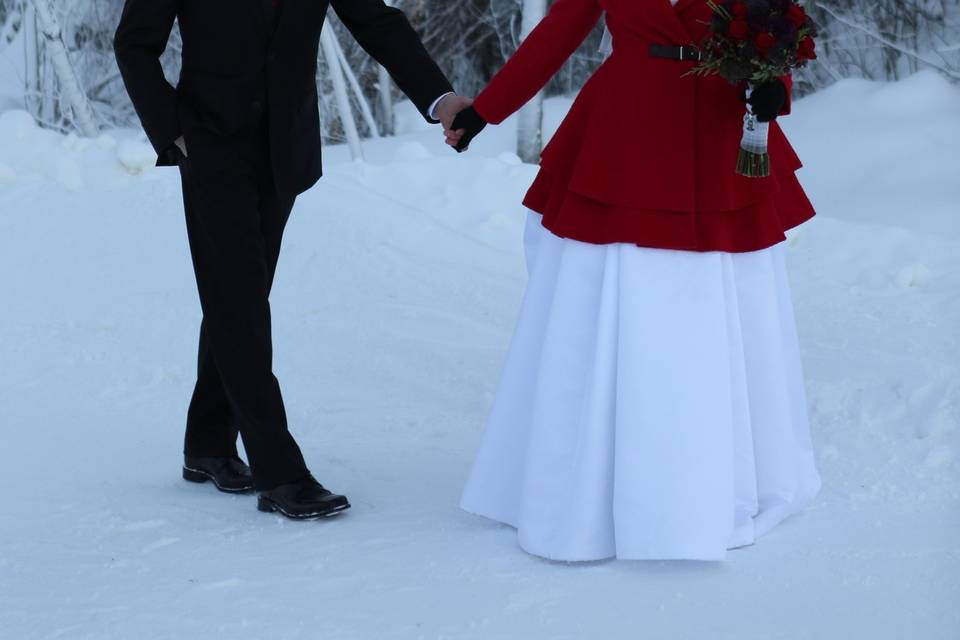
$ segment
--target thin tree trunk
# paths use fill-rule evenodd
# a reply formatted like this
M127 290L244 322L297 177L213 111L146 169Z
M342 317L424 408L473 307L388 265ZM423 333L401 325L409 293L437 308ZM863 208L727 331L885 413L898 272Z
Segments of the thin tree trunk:
M394 111L392 93L392 79L387 71L385 67L380 66L378 70L378 93L380 101L380 108L382 112L382 127L384 135L392 135L395 131Z
M351 88L358 101L362 115L371 133L371 136L375 138L381 138L377 124L365 95L352 69L338 40L334 37L333 41L336 46L337 56L342 69Z
M28 111L37 118L41 117L40 49L35 9L30 3L24 6L24 18L22 27L24 34L25 58L25 68L24 72L25 84L25 105Z
M322 29L321 40L323 54L330 73L340 118L353 160L358 160L363 158L362 148L356 123L351 108L342 66L337 53L337 45L333 31L328 20Z
M41 28L39 33L40 55L40 122L53 126L57 126L63 122L62 113L60 106L59 88L56 71L51 68L52 64L47 64L48 56L48 47L46 39Z
M382 126L384 135L392 135L395 130L394 113L392 91L392 79L384 66L378 66L378 94L380 102L380 108L382 112ZM384 0L388 6L393 6L393 0Z
M537 163L542 149L543 95L543 91L539 91L535 97L520 110L518 117L517 155L526 163ZM544 18L546 7L546 0L523 0L523 9L521 31L521 41L527 37L534 28Z
M72 110L77 127L85 137L96 137L99 133L94 112L73 68L63 41L59 24L53 14L47 0L33 0L33 5L36 9L37 23L44 41L45 50L49 55L64 99Z

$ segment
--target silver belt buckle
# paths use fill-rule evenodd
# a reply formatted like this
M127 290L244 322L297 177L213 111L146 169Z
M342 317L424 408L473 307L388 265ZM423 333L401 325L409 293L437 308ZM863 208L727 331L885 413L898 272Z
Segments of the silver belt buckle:
M680 54L681 61L701 61L702 53L697 47L691 46L681 45L680 50L681 56Z

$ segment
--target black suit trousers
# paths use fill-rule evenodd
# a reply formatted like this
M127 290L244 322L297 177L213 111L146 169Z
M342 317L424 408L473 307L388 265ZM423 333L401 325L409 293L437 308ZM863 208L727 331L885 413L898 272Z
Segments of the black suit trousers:
M258 490L268 489L303 477L308 472L301 451L289 431L279 384L272 370L272 339L269 297L278 261L283 233L296 198L278 195L272 175L267 126L259 121L226 138L199 128L185 135L189 156L180 161L187 229L203 316L199 340L198 377L189 409L184 450L188 456L227 456L236 454L236 438L241 436Z

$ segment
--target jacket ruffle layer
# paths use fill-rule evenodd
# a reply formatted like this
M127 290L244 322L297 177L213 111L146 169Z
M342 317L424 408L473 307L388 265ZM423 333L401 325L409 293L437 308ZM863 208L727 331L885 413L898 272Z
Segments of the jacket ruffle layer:
M692 251L722 251L735 253L762 250L785 240L785 231L797 226L813 217L816 213L796 177L790 174L780 181L778 192L773 196L736 210L683 212L651 209L640 209L603 203L572 191L561 181L542 168L524 199L524 206L543 215L543 225L557 236L595 244L628 243L646 247Z

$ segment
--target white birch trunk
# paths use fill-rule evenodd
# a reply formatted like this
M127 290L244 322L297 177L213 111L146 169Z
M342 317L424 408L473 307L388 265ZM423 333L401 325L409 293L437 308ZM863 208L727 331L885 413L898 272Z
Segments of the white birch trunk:
M395 130L394 113L392 91L392 79L387 71L385 67L380 66L378 72L378 91L380 102L380 107L383 114L383 131L384 135L392 135Z
M99 133L94 112L73 68L63 41L59 24L53 14L47 0L33 0L33 5L36 9L37 23L44 41L45 50L49 55L60 86L62 97L72 110L77 127L84 137L96 137Z
M361 143L355 119L351 109L343 69L337 54L337 44L329 20L324 25L321 35L321 42L323 54L330 73L339 115L353 160L362 160L363 156Z
M528 163L534 163L538 162L542 147L543 97L542 89L534 98L521 109L518 116L517 153L521 160ZM523 0L521 32L521 43L543 18L546 10L546 0Z
M38 32L36 17L36 12L32 4L25 6L24 20L22 27L24 35L25 57L25 103L27 110L37 118L40 114L41 95L40 90L40 52Z
M41 30L40 37L40 98L41 104L39 114L41 123L54 126L62 123L62 113L60 96L61 92L58 83L56 71L51 69L51 64L47 64L47 49L46 40ZM66 109L71 109L67 103Z
M385 67L379 65L378 72L378 93L380 104L380 108L383 115L383 135L392 135L395 130L394 113L392 91L392 79ZM393 0L384 0L388 6L393 6Z
M333 40L336 47L337 54L341 67L352 90L358 101L362 115L371 133L371 137L380 138L379 130L371 109L367 100L338 40L335 36Z

